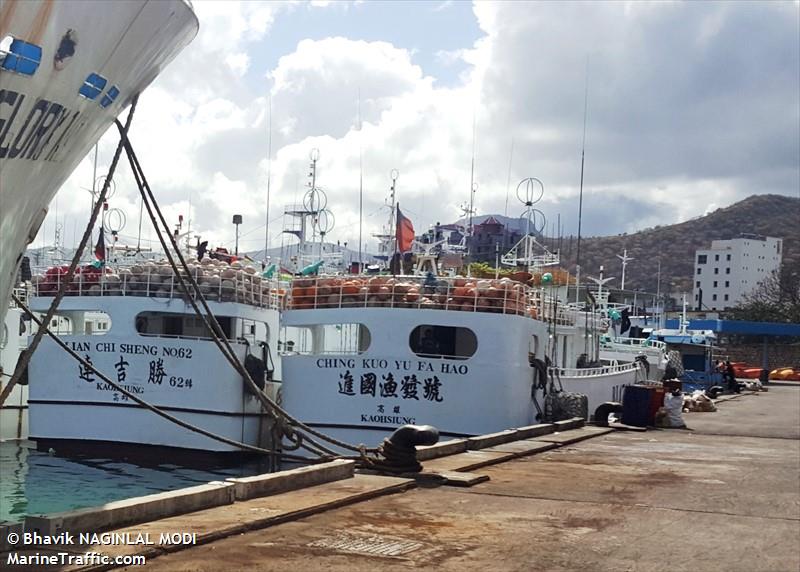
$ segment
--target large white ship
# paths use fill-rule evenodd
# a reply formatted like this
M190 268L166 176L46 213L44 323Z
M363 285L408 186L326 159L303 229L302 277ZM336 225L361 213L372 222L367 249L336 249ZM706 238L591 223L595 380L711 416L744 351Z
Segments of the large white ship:
M79 162L136 94L140 93L196 34L199 25L190 4L183 0L130 0L125 2L0 0L0 245L0 324L5 316L7 303L24 249L36 235L46 215L48 204Z
M198 22L191 5L186 0L128 0L124 2L27 0L0 0L0 246L0 325L4 325L10 295L25 248L35 237L47 213L48 204L85 155L121 112L197 34ZM25 437L27 387L16 387L2 408L3 420L0 438ZM3 336L3 356L0 374L0 390L12 373L18 352L16 341L18 316L14 315L8 336Z

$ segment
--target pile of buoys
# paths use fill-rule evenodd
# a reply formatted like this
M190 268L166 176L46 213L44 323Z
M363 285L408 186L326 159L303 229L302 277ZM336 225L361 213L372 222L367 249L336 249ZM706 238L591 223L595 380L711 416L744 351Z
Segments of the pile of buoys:
M784 367L782 368L777 368L771 371L769 375L769 380L780 381L796 381L800 382L800 367Z
M402 277L380 276L367 277L355 276L341 277L297 278L292 281L289 308L294 309L353 307L388 307L438 309L488 312L536 316L534 308L528 306L525 286L506 278L498 280L476 280L458 276L448 280L438 280L428 283L421 279Z
M167 261L147 261L113 272L110 268L100 269L90 265L78 268L74 277L67 289L67 295L119 295L169 298L182 296L180 285L173 275L173 270ZM187 259L188 270L197 282L205 298L212 301L237 302L267 307L280 304L285 293L282 289L275 288L273 282L263 278L255 267L237 262L230 263L206 258L200 261L193 259ZM38 295L55 294L68 271L67 266L49 268L44 274L32 277ZM180 271L186 277L186 271Z

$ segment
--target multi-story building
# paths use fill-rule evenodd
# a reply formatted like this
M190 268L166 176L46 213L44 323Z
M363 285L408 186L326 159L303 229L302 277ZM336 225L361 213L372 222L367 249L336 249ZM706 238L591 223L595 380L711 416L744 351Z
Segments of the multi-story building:
M745 294L752 292L763 280L780 267L782 256L782 239L753 235L742 235L737 239L712 241L711 249L696 250L694 269L694 285L693 292L694 306L696 310L723 310L737 305Z

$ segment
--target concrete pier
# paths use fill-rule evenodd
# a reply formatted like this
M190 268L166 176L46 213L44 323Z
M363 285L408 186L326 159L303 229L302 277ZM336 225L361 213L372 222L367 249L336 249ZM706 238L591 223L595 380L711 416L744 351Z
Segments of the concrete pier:
M365 475L132 527L131 531L201 532L205 543L179 550L150 549L145 569L162 571L312 571L435 570L459 572L472 570L618 572L797 571L800 564L800 386L778 386L766 393L746 394L718 403L718 412L684 414L689 430L614 431L585 427L425 461L425 471L467 470L490 479L468 488L415 484L406 479ZM104 547L103 553L143 553L135 547Z

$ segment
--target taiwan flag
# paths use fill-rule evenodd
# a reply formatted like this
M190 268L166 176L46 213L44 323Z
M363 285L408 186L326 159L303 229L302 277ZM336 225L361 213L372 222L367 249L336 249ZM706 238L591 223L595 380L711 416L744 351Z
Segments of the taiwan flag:
M99 236L97 242L95 246L94 253L97 260L95 264L99 263L98 266L105 263L106 257L106 251L104 239L104 230L101 225Z
M414 229L412 222L401 213L398 202L397 209L397 216L396 235L397 251L401 253L410 251L415 236Z

